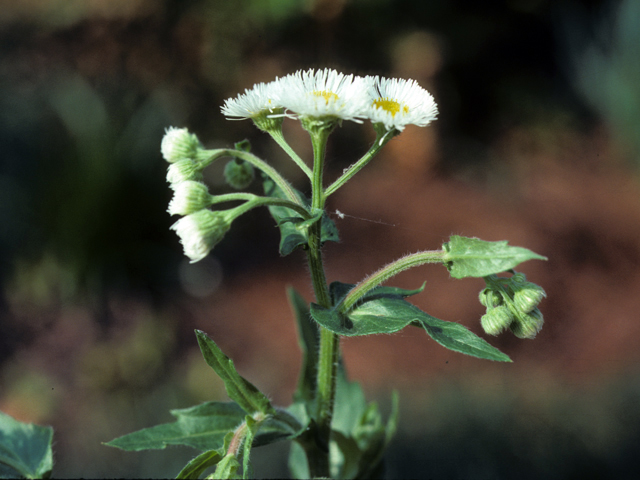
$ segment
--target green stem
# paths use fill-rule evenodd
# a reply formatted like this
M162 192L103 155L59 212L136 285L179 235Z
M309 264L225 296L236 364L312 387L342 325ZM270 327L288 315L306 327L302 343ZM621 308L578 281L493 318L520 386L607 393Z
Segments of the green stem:
M264 197L248 193L233 193L221 195L211 196L210 205L231 201L242 200L246 200L246 203L238 207L236 207L242 214L251 209L262 205L273 206L280 206L292 209L301 215L306 220L310 220L312 216L307 209L298 204L285 199L274 197Z
M290 146L286 141L283 135L282 130L279 129L275 130L269 130L267 131L276 142L290 157L302 170L310 180L312 177L312 171L294 150Z
M329 466L329 446L335 394L337 361L338 357L338 336L320 326L320 340L316 382L315 404L316 440L317 449L309 453L308 458L311 477L328 477L330 473ZM317 304L327 308L332 306L322 261L321 246L321 220L309 228L307 257ZM332 128L324 128L308 128L312 141L314 156L314 166L312 178L312 211L323 211L326 197L323 190L323 172L327 138L331 132Z
M389 264L367 277L352 289L345 297L340 304L338 308L343 313L348 311L363 297L371 290L396 275L407 269L429 263L441 263L446 252L442 250L424 251L408 255Z
M395 134L393 131L389 131L383 128L376 128L376 138L373 144L367 152L355 163L346 169L341 176L328 187L325 191L326 198L336 191L341 187L365 166L369 163L369 162Z
M203 159L200 160L200 165L204 168L220 157L228 156L241 159L251 164L262 171L274 181L274 182L293 203L303 206L301 199L296 195L294 191L287 181L272 167L258 157L248 152L234 149L217 149L202 151L199 156Z

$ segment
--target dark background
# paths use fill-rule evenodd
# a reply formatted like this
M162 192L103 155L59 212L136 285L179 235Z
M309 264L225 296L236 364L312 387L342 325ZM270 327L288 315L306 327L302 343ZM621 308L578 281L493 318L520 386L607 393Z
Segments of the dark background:
M26 421L55 426L55 477L172 477L195 452L175 447L164 452L126 453L100 445L114 437L170 419L169 409L225 398L223 386L200 357L192 329L206 330L234 360L239 370L281 406L290 403L300 359L284 289L291 284L309 300L313 298L302 253L279 258L277 230L264 210L244 215L206 261L188 265L165 211L171 196L159 147L165 127L186 125L211 149L249 138L256 154L270 161L301 190L307 188L292 162L248 121L228 122L219 112L223 101L251 86L300 69L331 67L347 73L415 79L435 95L441 114L430 128L410 127L329 201L343 240L325 248L328 279L353 283L403 253L439 247L451 233L511 242L549 257L549 261L524 263L522 270L549 293L541 305L546 325L535 340L518 340L508 333L488 340L515 360L506 365L465 357L443 349L417 330L343 341L345 361L352 378L362 382L369 398L387 406L392 388L401 390L401 426L387 457L390 478L631 478L639 468L640 422L639 315L640 267L640 3L632 1L470 0L245 0L241 1L167 0L3 0L0 7L0 410ZM438 267L425 267L400 275L393 284L411 289L427 280L427 288L414 303L439 318L461 322L480 335L479 280L454 281ZM330 139L326 174L331 180L366 150L374 135L369 125L344 124ZM286 476L286 447L278 445L255 450L257 476ZM285 121L285 136L304 159L311 157L307 138L294 121ZM205 172L213 193L226 192L218 164Z

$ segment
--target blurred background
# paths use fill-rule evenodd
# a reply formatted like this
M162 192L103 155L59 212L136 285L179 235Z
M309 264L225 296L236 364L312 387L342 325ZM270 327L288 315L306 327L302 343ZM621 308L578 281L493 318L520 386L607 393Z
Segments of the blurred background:
M278 233L266 211L253 211L240 218L209 258L192 266L186 261L166 210L170 197L159 147L165 127L188 126L209 148L226 147L245 138L301 190L306 188L293 163L248 121L227 122L219 111L225 98L298 69L332 67L347 73L413 78L435 95L441 113L429 128L409 127L328 203L341 232L341 243L325 246L328 281L354 282L406 252L438 248L452 233L510 242L548 256L549 262L527 262L520 269L549 293L541 305L546 325L535 340L518 340L509 334L487 339L515 360L507 365L465 357L444 349L411 327L394 335L349 339L342 343L347 370L385 408L393 388L401 392L401 425L387 457L390 478L512 479L631 478L640 468L640 114L640 1L552 0L116 0L0 0L0 410L24 421L54 425L55 477L171 477L197 452L177 447L160 452L126 453L100 444L123 434L172 419L167 410L225 398L224 387L201 359L192 329L203 329L233 358L239 370L281 406L290 403L301 359L284 289L291 284L309 300L313 299L302 252L279 258ZM428 288L412 302L437 317L462 323L480 335L479 279L453 281L442 267L424 267L400 275L394 285L413 289L426 280ZM364 152L375 136L370 126L345 123L329 140L327 178L332 179ZM286 476L286 446L277 445L254 451L258 476ZM293 121L285 121L285 136L305 159L311 155L308 137ZM222 164L205 171L213 193L227 192L220 176Z

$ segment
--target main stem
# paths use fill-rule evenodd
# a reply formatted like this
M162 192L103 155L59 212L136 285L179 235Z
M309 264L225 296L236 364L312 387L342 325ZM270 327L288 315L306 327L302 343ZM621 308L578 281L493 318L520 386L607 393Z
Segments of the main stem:
M317 427L316 436L317 449L308 458L311 477L329 477L329 446L334 403L338 354L338 336L320 325L320 339L315 398L316 398L314 419ZM315 295L317 303L326 309L332 306L322 261L321 246L321 219L309 228L307 257ZM312 211L324 210L325 196L323 186L323 172L326 142L331 129L309 129L312 141L314 153L314 166L312 178Z

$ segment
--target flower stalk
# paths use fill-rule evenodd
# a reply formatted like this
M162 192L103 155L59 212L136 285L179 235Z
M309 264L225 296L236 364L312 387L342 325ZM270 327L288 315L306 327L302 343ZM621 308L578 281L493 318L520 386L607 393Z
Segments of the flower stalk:
M337 308L343 313L347 312L361 299L371 290L389 279L406 270L429 263L441 263L445 254L444 250L437 250L433 251L424 251L408 255L389 264L367 277L353 288L343 299Z

